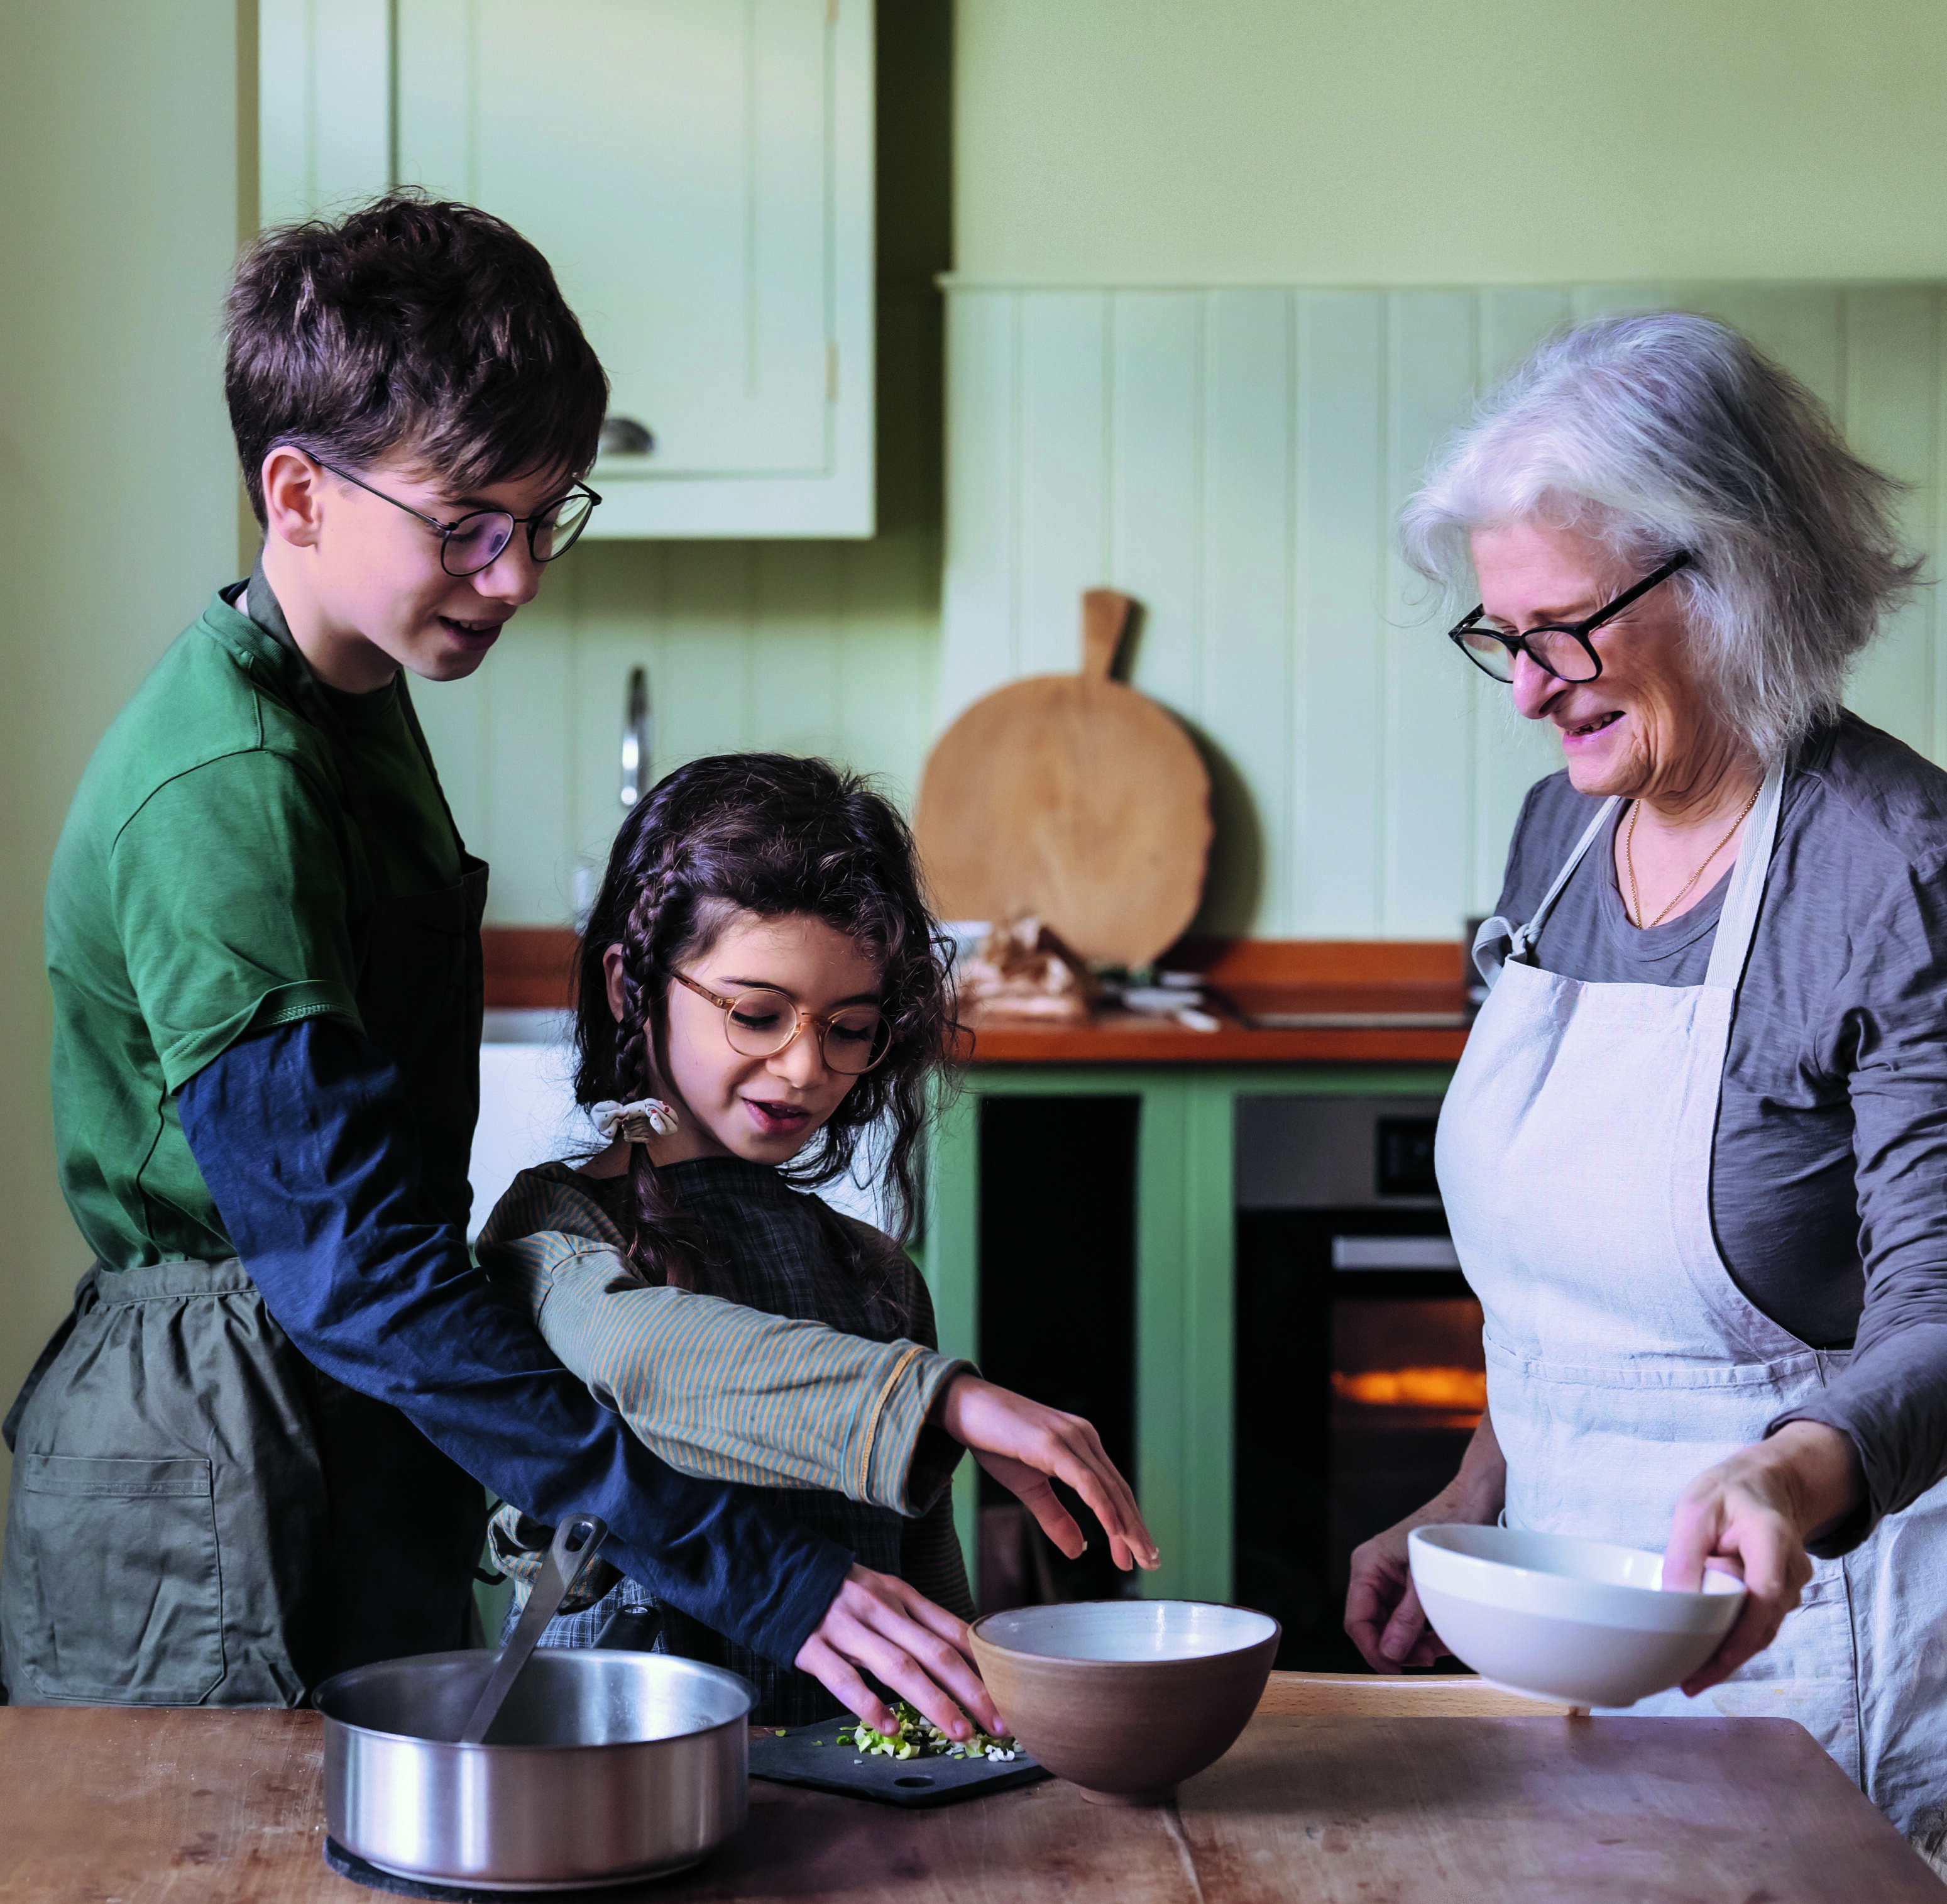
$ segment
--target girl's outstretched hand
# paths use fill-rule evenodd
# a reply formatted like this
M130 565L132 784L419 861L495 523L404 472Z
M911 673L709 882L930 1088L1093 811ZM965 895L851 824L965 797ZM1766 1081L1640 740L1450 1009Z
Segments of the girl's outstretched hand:
M868 1685L861 1671L868 1671L957 1741L971 1738L968 1714L980 1729L998 1737L1008 1731L973 1663L967 1625L900 1580L853 1565L821 1622L795 1657L795 1667L815 1677L869 1726L880 1731L895 1730L895 1717Z
M1097 1518L1110 1539L1111 1554L1119 1568L1156 1568L1160 1555L1140 1514L1131 1490L1105 1453L1094 1426L1082 1418L1043 1406L972 1375L961 1374L949 1382L934 1412L940 1426L974 1454L981 1466L1020 1498L1058 1549L1070 1559L1080 1556L1087 1543L1081 1530L1054 1493L1048 1478L1058 1478L1075 1491Z

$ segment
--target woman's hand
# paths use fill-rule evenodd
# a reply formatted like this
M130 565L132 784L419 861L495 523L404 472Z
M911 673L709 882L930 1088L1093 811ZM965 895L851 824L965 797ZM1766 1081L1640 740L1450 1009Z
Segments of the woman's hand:
M893 1716L866 1683L862 1672L868 1671L957 1741L971 1738L968 1714L983 1730L999 1736L1007 1730L973 1664L967 1625L897 1578L853 1565L821 1622L795 1657L795 1667L816 1678L867 1725L881 1732L893 1730Z
M1455 1480L1423 1508L1357 1548L1352 1554L1344 1629L1375 1671L1388 1674L1435 1664L1447 1651L1426 1620L1410 1576L1408 1536L1418 1526L1446 1523L1487 1524L1497 1519L1505 1494L1506 1467L1489 1417L1484 1412Z
M1048 1477L1058 1478L1076 1491L1097 1518L1109 1537L1112 1556L1118 1568L1155 1569L1160 1559L1128 1485L1105 1454L1096 1431L1087 1420L1039 1404L976 1376L963 1373L949 1382L934 1412L940 1426L974 1453L980 1466L1020 1499L1054 1543L1070 1559L1079 1557L1087 1545L1081 1529L1053 1492Z
M1824 1423L1797 1420L1706 1471L1686 1488L1676 1508L1664 1565L1664 1585L1672 1590L1697 1591L1707 1564L1715 1562L1743 1577L1747 1596L1737 1621L1715 1654L1681 1688L1691 1697L1728 1678L1735 1670L1771 1644L1787 1614L1797 1606L1813 1568L1804 1543L1848 1517L1865 1497L1865 1479L1856 1450L1849 1437Z

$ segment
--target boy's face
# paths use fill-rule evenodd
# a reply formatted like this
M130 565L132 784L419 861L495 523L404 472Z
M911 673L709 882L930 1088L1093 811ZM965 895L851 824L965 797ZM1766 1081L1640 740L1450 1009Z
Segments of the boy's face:
M381 494L372 494L325 469L295 449L282 447L266 457L264 473L267 519L266 572L302 649L328 684L360 692L382 686L401 667L429 681L457 680L477 669L509 618L539 591L543 566L534 561L524 523L491 565L472 576L454 577L442 568L440 534L407 510L450 524L475 509L501 509L522 519L544 509L571 488L573 475L559 469L522 476L461 494L405 455L392 456L354 472Z

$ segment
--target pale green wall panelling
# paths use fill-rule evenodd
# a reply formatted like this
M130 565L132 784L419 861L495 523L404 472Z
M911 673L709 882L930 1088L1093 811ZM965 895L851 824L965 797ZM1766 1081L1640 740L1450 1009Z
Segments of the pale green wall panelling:
M931 731L938 537L912 531L864 544L751 543L596 543L577 550L538 602L526 608L473 681L416 689L416 700L463 833L492 866L488 917L493 924L559 924L571 917L574 861L604 856L617 822L624 687L630 667L647 667L655 703L656 776L699 754L757 748L830 755L887 778L903 803L909 801Z
M352 204L382 188L391 172L392 132L387 92L370 82L373 72L385 73L392 59L392 8L388 0L288 0L288 4L250 7L258 58L257 119L273 132L255 155L264 165L258 193L263 217L272 223L302 215L309 208Z
M1666 304L1709 311L1739 325L1834 407L1859 450L1909 483L1908 533L1930 556L1943 545L1941 413L1947 366L1940 287L1658 284L1353 292L1279 288L1196 291L960 289L950 299L949 527L940 719L1011 677L1076 667L1079 591L1106 581L1144 604L1128 678L1181 715L1209 745L1217 791L1219 842L1202 929L1271 937L1446 937L1496 897L1508 834L1525 788L1559 761L1549 736L1513 717L1504 694L1461 664L1394 550L1393 521L1429 457L1483 385L1559 323L1607 311ZM1947 680L1932 589L1908 608L1862 667L1850 704L1936 759L1947 755Z
M1928 0L961 0L955 13L956 269L987 283L1391 285L1665 278L1921 280L1947 275L1947 6Z
M639 664L648 670L655 720L654 774L704 754L750 748L825 754L884 779L908 803L934 729L941 539L938 478L939 299L930 289L908 284L885 287L879 305L880 532L871 541L583 542L550 572L540 596L519 613L482 668L469 682L415 686L415 699L463 834L491 866L488 919L495 924L565 924L571 918L576 859L602 860L619 820L620 746L627 676Z

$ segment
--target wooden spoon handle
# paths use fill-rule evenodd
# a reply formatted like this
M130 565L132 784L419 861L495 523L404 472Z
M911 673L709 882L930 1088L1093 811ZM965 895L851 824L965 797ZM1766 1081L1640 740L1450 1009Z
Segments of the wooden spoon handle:
M1094 681L1106 682L1112 678L1116 658L1134 605L1131 599L1113 590L1100 588L1087 590L1083 595L1083 676Z

